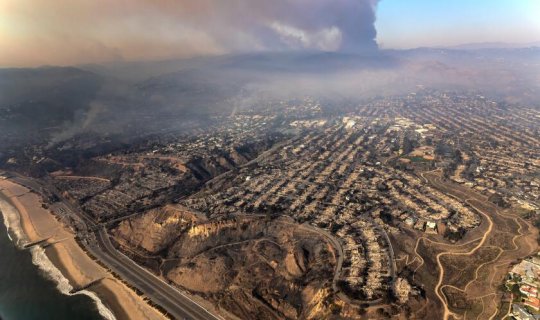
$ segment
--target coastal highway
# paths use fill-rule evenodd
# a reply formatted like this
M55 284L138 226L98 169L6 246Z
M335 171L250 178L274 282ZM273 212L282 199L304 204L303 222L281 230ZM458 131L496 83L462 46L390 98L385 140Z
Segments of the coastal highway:
M96 236L99 248L93 247L90 248L91 252L100 260L110 267L124 279L130 279L132 283L150 298L166 310L176 319L192 319L196 320L203 319L220 319L209 312L201 306L171 286L138 265L134 261L117 251L110 242L106 229L102 228L96 232Z
M192 300L177 289L168 284L147 270L138 265L132 260L114 248L104 227L99 226L68 202L58 195L56 191L45 183L14 173L10 173L10 180L31 189L40 194L45 188L59 197L60 201L51 207L56 214L63 216L67 213L78 217L78 221L86 224L85 232L79 235L85 248L96 258L119 275L124 281L137 288L142 292L154 303L162 307L168 314L176 319L182 320L186 319L199 320L214 320L223 318L214 315L196 302ZM89 230L94 230L95 241L86 233Z

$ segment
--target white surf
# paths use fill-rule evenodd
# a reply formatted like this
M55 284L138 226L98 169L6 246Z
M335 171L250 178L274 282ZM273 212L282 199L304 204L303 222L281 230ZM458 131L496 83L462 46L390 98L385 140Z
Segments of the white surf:
M73 288L66 277L60 271L48 258L43 248L39 246L35 246L30 249L33 264L37 266L43 273L57 284L57 288L62 294L69 295L75 295L82 294L87 296L93 300L97 307L99 313L105 320L116 320L115 316L109 308L103 304L103 303L95 293L87 290L82 290L72 293ZM17 248L22 248L29 242L22 228L19 213L16 208L0 197L0 212L3 217L4 224L6 228L9 239L16 244Z

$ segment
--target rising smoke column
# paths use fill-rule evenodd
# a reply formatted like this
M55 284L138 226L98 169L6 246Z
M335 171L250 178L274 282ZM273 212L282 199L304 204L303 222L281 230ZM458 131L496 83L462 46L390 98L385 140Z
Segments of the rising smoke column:
M194 24L205 24L197 19L207 20L207 27L216 39L226 39L225 47L229 43L238 43L236 36L242 39L254 39L253 43L257 43L262 48L268 50L283 49L318 49L326 51L337 51L353 53L369 51L377 49L375 22L375 11L378 0L275 0L271 1L259 0L200 0L195 3L184 4L186 12L190 11ZM211 16L211 22L206 19ZM216 29L213 25L220 26Z
M376 34L375 23L375 12L377 1L365 0L316 0L312 1L298 0L287 0L283 6L287 11L277 17L286 23L312 34L319 34L325 30L337 30L339 33L339 43L335 49L330 51L338 51L350 53L356 53L370 51L377 49L377 45L375 41Z

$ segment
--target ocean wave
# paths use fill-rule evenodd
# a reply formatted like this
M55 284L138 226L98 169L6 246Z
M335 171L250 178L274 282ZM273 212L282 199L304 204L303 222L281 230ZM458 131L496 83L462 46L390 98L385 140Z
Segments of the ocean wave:
M2 214L5 227L7 231L7 234L11 241L15 243L18 248L22 248L28 241L28 240L23 230L20 219L20 216L16 208L11 205L10 203L3 199L0 194L0 213Z
M69 296L82 294L87 296L93 300L97 307L99 313L105 320L116 320L115 316L109 308L107 308L95 293L87 290L82 290L72 293L73 288L65 276L61 272L48 258L43 248L39 246L33 246L30 250L32 257L32 261L37 267L57 284L57 288L61 293ZM24 232L21 224L19 212L10 203L6 201L0 195L0 213L3 217L4 224L6 228L8 236L13 243L20 249L29 242Z
M104 319L111 320L115 320L116 318L110 309L106 307L95 293L87 290L82 290L72 293L73 288L66 277L61 272L49 259L45 253L45 250L39 246L35 246L29 249L32 255L32 262L50 278L56 282L58 290L63 294L71 296L72 295L77 295L82 294L88 296L96 303L99 313Z

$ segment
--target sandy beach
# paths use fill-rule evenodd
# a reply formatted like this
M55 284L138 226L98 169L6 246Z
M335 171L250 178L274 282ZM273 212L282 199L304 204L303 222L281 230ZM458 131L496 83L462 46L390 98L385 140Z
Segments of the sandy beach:
M74 235L69 228L56 219L55 215L48 210L44 208L40 196L9 180L4 179L0 181L0 191L5 201L0 208L5 216L12 214L7 220L10 224L11 229L21 228L22 232L16 237L24 237L16 240L21 244L45 240L49 245L42 249L33 250L32 255L37 257L43 251L49 261L43 264L51 263L51 268L56 268L65 279L57 280L60 287L62 280L68 282L67 286L76 290L85 288L84 292L93 297L101 308L107 308L99 312L106 318L110 318L111 310L115 319L166 319L161 313L151 306L139 295L116 278L108 271L88 256L75 240ZM17 211L18 219L14 216L13 211Z

